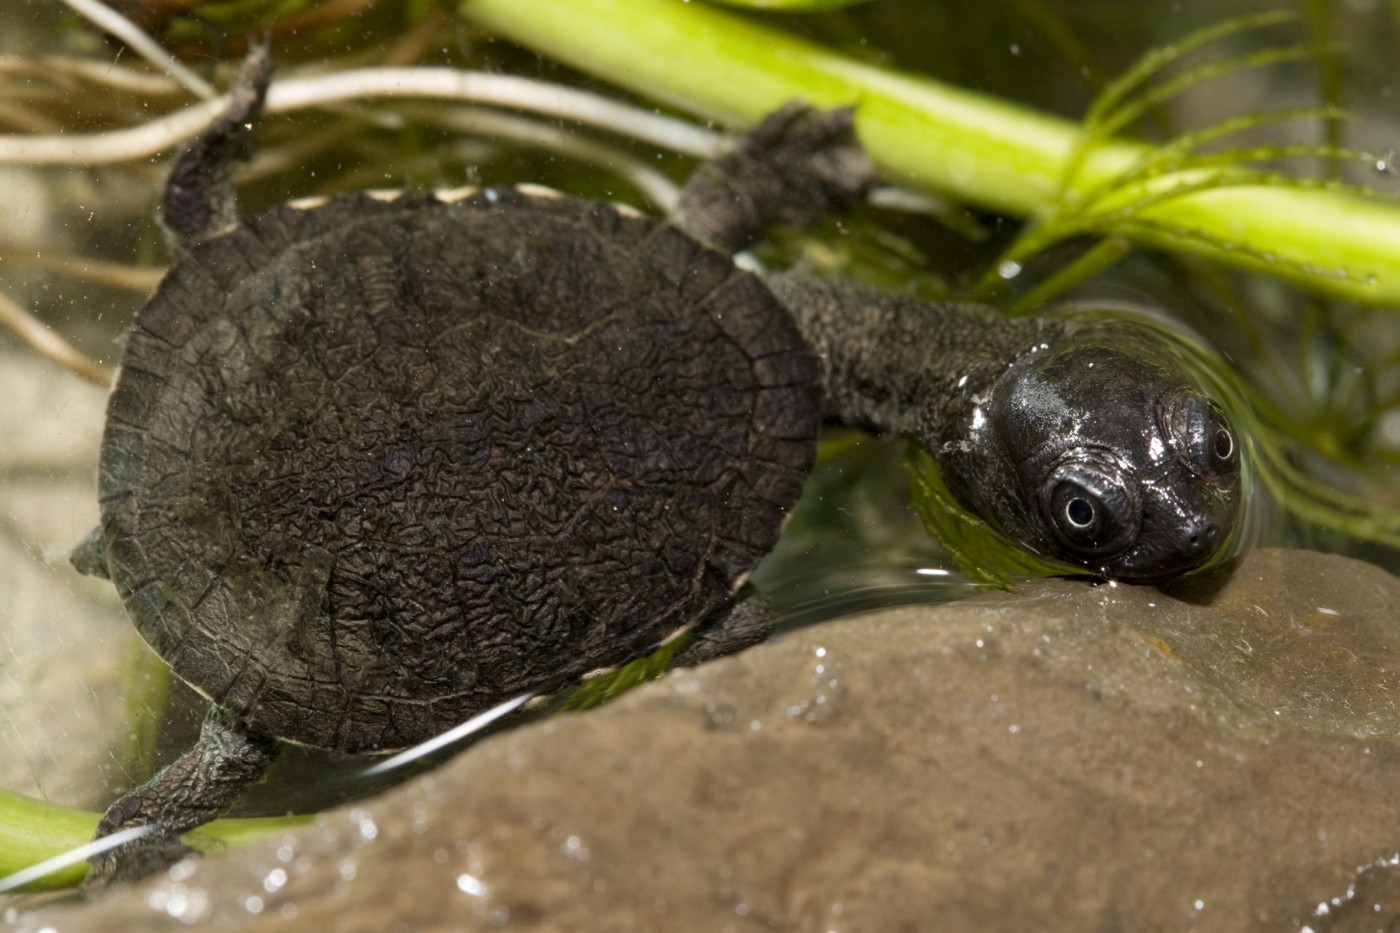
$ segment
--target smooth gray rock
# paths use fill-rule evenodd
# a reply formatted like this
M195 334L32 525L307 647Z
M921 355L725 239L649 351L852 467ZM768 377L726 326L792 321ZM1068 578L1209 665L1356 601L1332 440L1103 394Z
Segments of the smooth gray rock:
M824 625L647 686L596 712L558 718L492 739L408 785L232 855L181 864L166 876L88 904L49 906L14 918L26 929L257 929L416 930L512 928L549 931L706 930L1363 930L1400 922L1397 877L1400 697L1400 583L1380 569L1337 556L1264 549L1251 555L1228 577L1160 589L1049 581L944 607L905 609Z

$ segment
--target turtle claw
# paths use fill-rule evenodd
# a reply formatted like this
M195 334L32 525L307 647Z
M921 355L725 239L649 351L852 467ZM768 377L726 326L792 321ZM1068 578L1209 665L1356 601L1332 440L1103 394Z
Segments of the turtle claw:
M194 850L173 837L161 837L157 835L144 837L107 849L88 858L88 873L81 885L81 892L87 896L96 896L113 887L133 883L166 870L183 860L197 854Z
M731 253L754 245L773 225L809 226L832 211L853 207L875 183L874 164L859 144L854 131L854 112L850 107L823 111L801 102L791 102L768 116L741 139L735 151L696 170L682 192L676 223L699 240Z

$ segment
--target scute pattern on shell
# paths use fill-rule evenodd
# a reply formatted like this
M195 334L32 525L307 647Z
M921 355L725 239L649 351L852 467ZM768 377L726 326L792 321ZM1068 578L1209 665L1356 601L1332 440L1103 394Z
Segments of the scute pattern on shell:
M781 307L756 278L667 226L595 203L502 190L447 204L428 196L336 198L312 210L283 205L193 249L177 264L136 322L110 409L99 484L110 572L143 637L194 687L259 731L296 742L351 751L403 748L525 689L548 688L645 650L675 628L718 607L771 546L811 464L820 417L816 364Z

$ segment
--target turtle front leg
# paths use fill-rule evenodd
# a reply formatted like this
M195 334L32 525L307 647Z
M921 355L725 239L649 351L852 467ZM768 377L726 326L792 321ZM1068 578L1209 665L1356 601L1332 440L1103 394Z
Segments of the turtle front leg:
M261 778L278 753L277 741L249 730L215 708L205 720L197 744L144 784L115 801L100 820L94 841L126 828L152 826L152 833L91 857L84 892L92 895L113 884L131 882L163 870L193 852L178 839L180 835L219 816L247 786Z
M261 111L271 72L270 49L265 43L254 45L240 67L230 92L231 101L225 112L188 146L173 165L164 196L162 211L164 223L182 247L199 242L235 225L238 221L236 195L231 176L232 164L250 157L253 145L252 128Z
M755 244L773 225L807 226L834 210L850 209L875 184L874 164L858 142L854 130L854 111L849 108L822 111L795 101L769 115L740 140L734 152L698 167L682 191L675 222L691 236L731 254Z

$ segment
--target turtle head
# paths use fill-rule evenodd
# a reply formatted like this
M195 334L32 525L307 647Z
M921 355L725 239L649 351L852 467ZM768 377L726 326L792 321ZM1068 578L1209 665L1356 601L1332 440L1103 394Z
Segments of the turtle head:
M1009 367L989 392L972 407L952 458L950 481L961 497L1005 532L1047 556L1082 567L1112 579L1146 583L1197 568L1214 556L1231 532L1241 508L1240 443L1225 414L1165 352L1112 340L1071 340L1026 354Z

